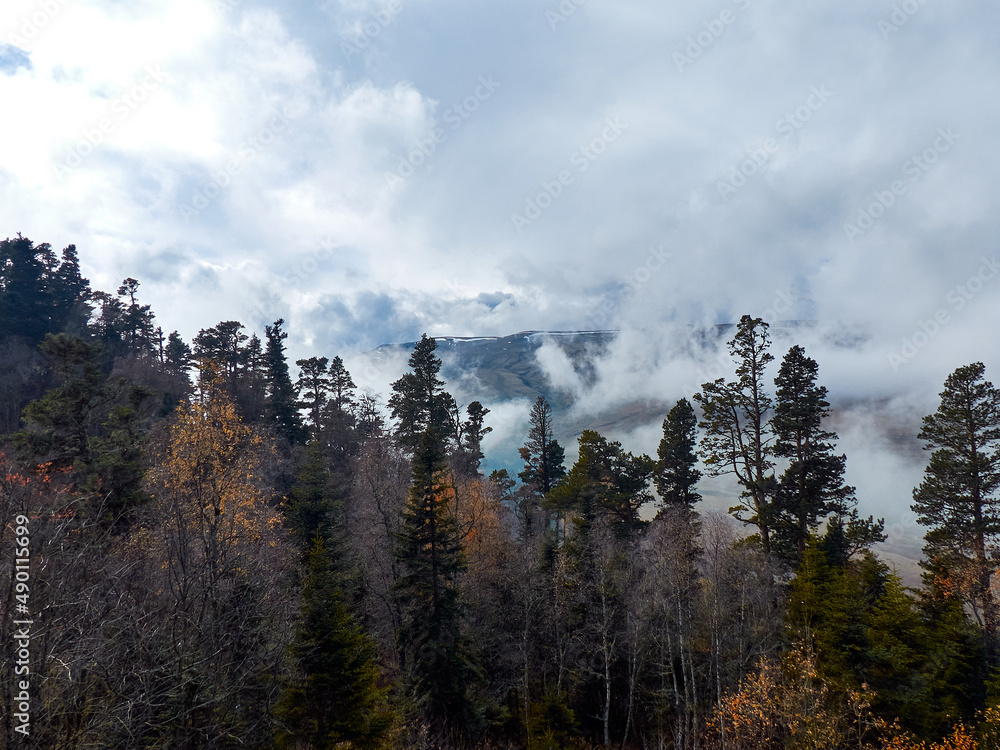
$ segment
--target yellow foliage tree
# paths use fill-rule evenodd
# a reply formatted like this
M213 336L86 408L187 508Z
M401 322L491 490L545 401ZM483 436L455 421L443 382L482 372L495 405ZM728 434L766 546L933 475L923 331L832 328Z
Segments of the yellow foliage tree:
M247 712L267 680L284 650L271 611L281 597L281 570L288 557L278 511L269 504L262 475L272 448L264 437L241 420L234 403L217 379L204 379L197 399L179 404L159 442L147 480L153 502L146 536L160 561L159 589L172 651L170 683L157 732L165 746L184 746L222 735L249 736L269 734L260 711Z

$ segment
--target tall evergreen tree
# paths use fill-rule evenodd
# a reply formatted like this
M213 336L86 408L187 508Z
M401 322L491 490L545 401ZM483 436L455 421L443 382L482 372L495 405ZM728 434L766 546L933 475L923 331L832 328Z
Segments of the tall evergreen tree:
M925 536L925 552L931 564L947 569L981 621L987 650L992 663L996 661L998 617L997 604L991 586L997 540L1000 536L1000 446L1000 391L985 379L985 367L981 362L957 368L946 380L937 412L925 417L919 434L931 456L920 485L914 490L912 507L922 525L930 527Z
M532 407L529 418L530 426L527 442L518 450L525 467L518 476L528 489L540 498L548 494L566 474L564 449L553 436L552 409L544 397L538 396Z
M701 476L701 472L695 468L697 460L695 453L697 418L693 408L687 399L681 398L672 408L663 423L663 435L658 448L658 460L655 471L654 482L661 499L666 507L684 507L691 509L702 498L694 489Z
M183 339L177 331L173 331L168 336L166 345L163 352L163 363L169 372L186 380L190 380L188 371L192 360L192 353L191 348Z
M340 356L335 356L329 365L330 399L331 408L342 414L350 413L355 405L354 393L357 387L353 381Z
M306 446L304 463L290 491L288 500L285 505L285 520L304 549L318 538L328 543L333 538L335 529L338 525L331 489L331 475L319 443L311 440Z
M409 451L416 451L425 433L429 432L443 444L451 430L451 414L455 407L454 398L444 390L445 383L439 376L442 365L441 359L434 354L437 345L434 339L424 334L408 361L411 371L392 384L393 393L388 402L393 418L397 420L396 436L400 444Z
M39 348L49 360L59 384L42 397L28 404L23 413L24 428L13 436L13 442L24 458L35 464L51 461L54 467L71 471L76 488L87 497L91 512L107 521L119 522L126 513L147 499L141 485L145 471L146 405L153 392L147 388L130 384L119 378L107 379L101 371L102 346L99 342L89 343L65 334L48 335Z
M638 514L641 507L653 498L648 488L656 463L646 455L636 456L624 450L618 441L609 442L596 431L584 430L579 439L579 457L560 485L547 496L547 504L563 513L575 512L581 528L585 531L601 516L622 535L628 535L645 525Z
M218 364L223 375L229 378L246 365L247 357L245 345L249 338L243 331L243 325L237 321L224 321L209 329L202 329L193 340L195 358L201 360L211 360Z
M779 479L775 499L773 548L789 560L801 560L809 535L832 514L840 519L834 533L843 534L845 542L851 549L884 540L881 521L858 518L853 488L844 484L846 456L834 454L835 433L825 430L822 424L829 414L826 387L817 385L818 364L806 355L803 347L795 345L786 353L775 381L776 401L771 426L776 438L773 448L775 456L789 459L790 463Z
M432 427L422 434L414 454L412 465L413 480L399 533L396 557L406 571L395 585L404 618L399 638L403 650L409 693L417 710L439 736L455 734L464 726L470 715L467 689L473 670L461 632L462 608L459 598L458 577L465 565L456 522L450 508L453 494L441 439Z
M529 417L530 428L526 442L518 451L525 468L517 475L523 484L519 494L519 513L525 539L537 531L534 527L544 498L566 477L565 450L553 436L553 420L551 407L543 396L538 396L532 407ZM549 526L549 519L543 518L544 527Z
M295 362L300 369L300 374L296 384L296 390L300 397L299 408L307 410L314 435L318 433L324 407L329 399L329 394L332 387L329 372L329 360L325 357L313 357L306 359L300 359Z
M270 421L280 435L293 444L303 439L303 429L295 397L295 389L292 383L286 358L284 341L288 334L282 330L283 319L278 319L271 325L265 326L266 344L264 358L267 388L267 412Z
M770 340L767 322L744 314L729 345L729 352L739 363L736 369L736 380L728 383L722 378L702 385L702 393L693 396L703 410L703 420L700 425L705 432L701 445L702 458L713 476L732 473L743 487L743 503L730 509L737 519L757 527L764 550L770 552L774 494L776 482L773 472L772 451L768 416L774 401L765 389L765 368L774 358L769 352Z
M392 717L387 709L386 690L379 687L374 646L350 614L336 576L334 565L323 539L317 535L309 549L307 575L303 584L300 621L291 649L295 661L296 675L279 701L275 713L283 726L277 735L278 747L289 748L309 747L318 750L333 750L337 748L378 748L392 726Z
M467 419L462 420L458 409L453 416L453 440L456 447L453 453L452 466L457 475L467 477L473 477L480 476L479 471L480 464L484 456L481 447L482 440L486 434L492 432L492 427L485 426L485 417L491 411L478 401L472 401L466 409Z

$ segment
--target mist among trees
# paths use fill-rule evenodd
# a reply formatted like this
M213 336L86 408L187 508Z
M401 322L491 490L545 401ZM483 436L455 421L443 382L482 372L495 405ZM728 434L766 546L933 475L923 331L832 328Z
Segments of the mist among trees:
M72 245L58 253L19 235L0 243L0 542L4 586L0 601L0 640L13 643L18 605L30 601L30 733L19 732L11 708L18 687L10 647L0 663L0 721L7 746L47 748L676 748L968 748L1000 745L998 607L992 584L1000 518L1000 395L980 363L956 363L920 433L929 461L911 506L926 529L922 586L910 590L872 549L886 537L881 519L861 516L832 430L821 367L801 346L774 352L765 320L743 316L728 343L735 371L678 400L664 416L661 442L639 456L593 429L578 434L572 464L554 432L554 408L541 396L529 410L518 472L483 470L491 409L478 401L460 405L447 389L433 337L420 338L404 375L384 395L359 391L337 353L289 362L286 321L276 319L257 334L232 319L204 328L189 342L161 329L135 278L110 293L91 289ZM742 493L730 516L702 512L698 485L704 474L733 476ZM30 519L30 600L15 586L15 518Z

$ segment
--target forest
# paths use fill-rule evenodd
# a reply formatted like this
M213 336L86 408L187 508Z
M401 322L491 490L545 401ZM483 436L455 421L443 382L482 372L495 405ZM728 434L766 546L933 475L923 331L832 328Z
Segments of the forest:
M1000 524L1000 395L980 363L956 363L918 434L929 460L911 506L926 529L921 587L910 589L872 549L886 537L882 520L861 515L829 422L830 405L817 362L799 345L774 353L766 320L743 315L727 344L736 369L671 406L656 451L636 455L592 429L581 432L572 464L553 432L554 410L541 395L530 409L517 472L483 469L491 410L477 400L463 406L448 392L434 338L423 335L389 394L362 393L336 353L289 362L284 319L253 332L231 319L203 329L190 341L162 330L136 279L126 278L114 293L91 289L73 244L59 252L18 235L0 242L0 609L0 714L6 746L65 750L99 748L585 749L832 748L954 750L1000 747L1000 679L993 569ZM741 493L729 516L700 511L702 475L732 475Z

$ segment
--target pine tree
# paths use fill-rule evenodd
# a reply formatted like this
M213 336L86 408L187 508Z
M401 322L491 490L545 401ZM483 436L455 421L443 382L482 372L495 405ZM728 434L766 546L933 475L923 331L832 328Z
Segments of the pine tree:
M404 653L409 693L417 709L439 735L448 735L461 728L470 715L467 688L473 670L461 632L462 608L459 598L458 577L465 565L456 522L450 509L453 494L441 439L432 428L422 434L414 454L412 466L413 480L399 535L396 555L405 572L395 585L405 618L399 637Z
M18 234L14 239L7 238L0 243L0 337L15 336L23 338L30 346L41 342L47 333L55 333L50 318L53 311L47 292L48 276L47 259L51 258L51 248L46 242L36 247L31 240Z
M295 387L300 397L298 407L308 411L310 423L315 436L318 432L324 407L328 401L332 386L329 374L329 360L325 357L313 357L306 359L300 359L295 362L300 369L300 374Z
M54 309L52 317L52 332L63 332L76 336L83 336L87 331L91 310L88 304L91 297L91 292L88 279L81 276L76 245L70 244L61 252L61 261L56 271L51 275L50 286Z
M451 415L455 407L454 398L444 390L445 382L438 377L443 363L434 353L437 345L435 340L424 334L408 361L413 372L404 374L401 378L392 384L393 393L388 402L393 418L397 420L396 437L400 444L409 451L416 451L425 433L430 431L435 439L443 443L451 431Z
M538 396L532 407L529 417L530 428L526 442L518 451L525 466L518 476L524 486L519 494L521 499L519 511L525 539L535 532L536 519L544 499L566 476L565 459L565 450L553 436L553 421L551 407L543 396ZM545 528L549 525L548 519L543 519Z
M765 392L764 371L774 357L768 351L770 341L767 322L744 314L729 345L730 354L739 362L736 372L737 380L728 383L721 378L702 386L702 393L693 396L704 412L700 426L705 432L701 445L702 457L712 476L733 473L744 489L742 495L745 502L730 509L738 520L757 526L764 551L770 551L774 493L776 481L773 472L771 434L767 417L774 400Z
M335 529L338 525L331 489L331 474L326 464L320 444L311 440L306 446L304 463L291 489L288 500L285 505L285 515L288 525L304 548L318 538L328 543L333 537Z
M242 332L243 326L239 321L224 321L209 329L202 329L193 340L195 358L199 360L210 360L216 363L228 380L236 374L238 370L247 364L245 345L249 337Z
M304 433L295 398L295 389L292 383L286 358L284 341L288 334L281 329L284 319L278 319L271 325L265 326L265 333L267 341L264 357L267 386L267 414L279 434L292 444L301 441Z
M702 474L695 467L697 460L695 453L697 418L693 408L687 399L682 398L671 409L663 423L663 435L658 448L658 458L654 478L655 486L665 507L684 507L691 509L702 498L694 489Z
M338 412L345 414L351 412L355 406L354 393L357 387L353 381L350 374L347 370L341 357L335 356L329 365L330 399L331 407Z
M117 290L117 294L122 303L121 307L122 315L120 324L122 353L132 354L138 356L151 356L156 350L155 327L153 323L154 316L149 305L140 305L137 300L139 283L135 278L126 278Z
M646 455L636 456L624 450L618 441L609 442L596 431L584 430L579 439L579 458L560 485L547 496L547 504L561 513L575 512L582 530L586 532L598 517L604 517L621 535L628 535L644 525L639 515L639 509L653 498L648 488L656 463Z
M490 411L478 401L472 401L466 409L467 419L463 421L456 416L455 423L456 443L457 447L454 453L453 465L457 474L466 477L473 477L480 476L479 468L484 455L481 448L482 439L492 431L492 427L484 426L485 418Z
M1000 535L1000 446L1000 392L985 377L985 368L981 362L957 368L946 380L936 414L925 416L919 436L932 453L921 484L914 490L912 507L922 525L930 527L925 536L925 553L932 565L939 564L948 569L981 620L986 646L991 662L996 662L998 617L997 606L991 587L994 548Z
M375 748L380 746L392 725L392 717L386 706L386 691L379 686L373 645L349 613L330 555L322 538L318 536L313 540L308 553L308 571L303 585L300 621L291 649L297 674L279 701L275 713L283 726L277 737L278 747L295 748L305 746L319 750L332 750L336 748Z
M833 533L842 533L846 543L867 545L882 540L882 522L857 517L854 488L843 484L847 456L834 454L833 449L836 434L823 429L823 423L830 413L826 387L816 385L819 365L799 346L793 346L784 357L776 380L776 401L771 426L776 438L773 447L774 456L790 459L790 463L779 479L774 503L772 547L788 560L801 560L809 536L829 515L837 516L840 524Z

